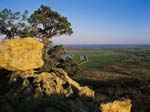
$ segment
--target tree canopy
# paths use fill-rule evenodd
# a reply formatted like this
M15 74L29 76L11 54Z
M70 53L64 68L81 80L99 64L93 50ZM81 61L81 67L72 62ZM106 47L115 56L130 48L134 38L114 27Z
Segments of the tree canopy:
M67 19L66 17L62 16L57 12L52 10L49 6L41 5L41 7L35 11L34 12L30 17L28 20L31 25L33 29L32 28L33 34L32 32L33 36L35 36L39 38L45 39L46 38L52 38L54 36L59 36L65 34L69 35L73 33L71 26L71 24Z
M71 24L67 19L66 17L62 16L57 12L52 10L49 6L43 5L41 5L41 7L34 11L33 14L32 13L30 17L27 17L28 12L26 9L23 14L17 11L18 12L13 12L9 9L6 8L1 11L0 14L0 34L6 35L6 38L13 38L16 36L22 37L31 36L38 38L41 38L42 40L51 38L54 36L60 36L64 34L69 35L73 33L71 26Z

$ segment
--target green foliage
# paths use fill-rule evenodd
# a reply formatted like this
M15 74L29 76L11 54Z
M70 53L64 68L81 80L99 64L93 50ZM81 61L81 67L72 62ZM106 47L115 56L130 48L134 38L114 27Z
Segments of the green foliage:
M75 75L80 71L79 66L78 64L73 61L73 60L68 58L68 59L63 60L65 59L59 59L59 64L56 66L63 69L67 72L69 76L74 76Z
M79 70L79 68L78 64L74 62L74 60L69 58L63 59L62 59L61 55L63 55L66 51L63 45L57 45L49 49L48 54L50 60L51 58L51 62L53 63L53 67L60 68L64 69L68 74L68 75L72 76L76 74ZM45 68L49 69L48 68L50 69L46 71L49 71L51 70L50 64L51 65L50 63L47 63L47 66Z
M18 36L22 37L23 35L25 36L29 35L29 32L28 31L30 27L27 25L26 24L28 11L26 9L22 15L21 13L17 11L18 12L13 12L9 9L6 8L4 9L0 12L0 34L5 35L6 35L6 38L10 39L16 37L14 36Z
M68 34L69 35L73 33L70 22L68 22L67 18L63 16L62 16L57 12L52 10L49 6L41 5L41 7L35 11L34 12L30 17L28 20L31 25L33 29L32 35L36 37L44 39L47 38L52 38L54 36L59 36L64 34Z
M55 46L50 49L49 49L48 53L50 57L51 58L55 58L55 59L59 57L60 57L61 54L65 53L65 49L63 45L57 45Z
M47 56L43 56L48 58L42 58L46 60L43 61L45 62L43 67L42 68L41 67L39 71L41 72L44 71L48 71L48 72L52 70L52 68L61 68L67 72L69 76L73 76L75 75L80 71L78 63L74 62L74 60L69 58L63 59L62 56L66 51L63 45L58 45L51 47L48 51L48 52Z

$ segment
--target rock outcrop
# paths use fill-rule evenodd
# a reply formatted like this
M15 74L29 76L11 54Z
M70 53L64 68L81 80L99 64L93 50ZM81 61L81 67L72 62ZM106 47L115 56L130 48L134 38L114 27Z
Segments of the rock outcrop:
M83 87L78 83L74 81L68 76L66 72L61 69L55 69L50 72L46 72L38 73L37 71L31 70L27 71L23 71L11 72L3 70L0 71L0 102L0 112L99 112L98 107L96 108L95 104L93 101L94 91L87 87L88 86ZM96 110L93 110L93 106L94 108Z
M42 52L43 44L37 40L27 37L29 38L17 39L12 39L10 40L8 39L1 42L0 43L0 68L2 68L13 71L24 71L32 69L41 67L43 64L42 56Z
M117 100L111 103L101 104L100 109L101 107L101 112L131 112L131 107L132 105L130 100L125 100L121 101Z
M21 93L25 95L32 95L36 98L37 97L46 96L44 95L49 96L55 94L62 96L68 97L72 95L80 96L84 96L92 98L94 97L94 91L86 86L85 87L81 87L80 84L74 81L68 76L66 72L61 69L55 69L55 71L50 73L44 72L38 74L33 72L36 72L34 71L28 71L20 72L16 72L11 75L9 83L16 86L14 87L17 88L18 88L18 90L12 90L15 94L15 91L19 91L19 93ZM18 82L20 87L20 88L17 86Z

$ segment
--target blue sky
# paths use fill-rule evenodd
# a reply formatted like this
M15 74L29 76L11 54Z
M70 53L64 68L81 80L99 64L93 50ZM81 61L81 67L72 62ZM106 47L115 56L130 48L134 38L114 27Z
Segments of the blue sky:
M31 13L36 9L42 4L51 5L52 9L57 11L62 15L66 16L71 23L74 31L74 34L70 36L54 37L53 39L54 43L61 44L150 44L150 0L1 0L0 3L0 10L7 7L15 11L19 10L22 11L26 9Z

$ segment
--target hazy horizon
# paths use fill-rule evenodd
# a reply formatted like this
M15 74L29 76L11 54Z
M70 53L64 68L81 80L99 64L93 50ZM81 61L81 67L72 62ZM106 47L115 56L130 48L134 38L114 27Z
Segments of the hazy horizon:
M29 10L30 14L35 10L40 7L41 4L49 5L54 10L60 13L61 15L66 16L71 23L74 31L73 35L69 36L55 37L52 39L54 43L59 44L150 44L150 9L150 1L148 0L63 0L59 1L55 0L44 0L46 1L40 0L30 0L30 2L26 0L12 0L14 1L6 0L1 0L0 6L0 10L7 8L11 9L14 11L22 11L26 9Z

